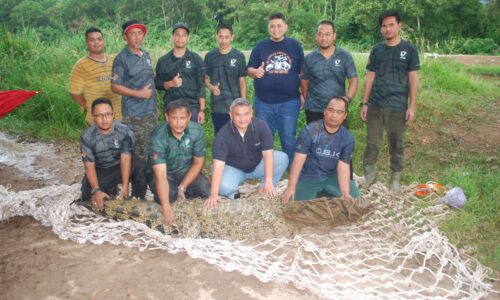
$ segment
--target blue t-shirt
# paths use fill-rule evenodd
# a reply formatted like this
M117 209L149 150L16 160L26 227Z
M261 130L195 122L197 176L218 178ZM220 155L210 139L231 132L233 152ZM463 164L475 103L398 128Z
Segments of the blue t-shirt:
M304 59L304 54L303 49L299 42L295 39L285 37L281 42L275 42L269 38L259 41L251 53L247 67L259 68L264 61L265 73L263 77L254 79L254 87L256 96L263 101L267 103L280 103L300 97L299 91L301 66Z
M342 125L335 133L328 133L324 126L323 120L318 120L307 125L301 132L296 145L296 152L306 154L307 158L304 164L299 180L304 180L309 181L322 179L336 173L337 165L339 160L349 164L352 158L355 142L354 138L350 132Z

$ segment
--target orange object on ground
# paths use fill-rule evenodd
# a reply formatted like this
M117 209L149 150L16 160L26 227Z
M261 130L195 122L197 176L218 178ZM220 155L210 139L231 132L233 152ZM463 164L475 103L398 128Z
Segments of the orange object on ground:
M0 91L0 118L4 117L15 109L20 105L35 95L39 93L39 91L15 90L9 90L5 91Z
M441 184L437 183L426 183L428 184L423 184L417 185L415 193L416 196L423 197L428 195L431 193L438 191L442 186Z

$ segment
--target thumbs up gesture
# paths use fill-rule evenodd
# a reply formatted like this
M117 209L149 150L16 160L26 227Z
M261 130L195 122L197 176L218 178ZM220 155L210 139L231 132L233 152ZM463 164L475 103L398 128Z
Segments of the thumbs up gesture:
M177 75L170 81L172 81L172 85L173 87L177 87L178 88L182 86L182 78L181 78L179 73L177 73Z
M216 85L212 85L211 87L211 91L214 96L219 96L221 94L220 89L220 85L219 81Z
M264 68L265 64L263 61L262 64L258 67L260 68L257 68L255 75L256 78L262 78L265 74L265 70Z

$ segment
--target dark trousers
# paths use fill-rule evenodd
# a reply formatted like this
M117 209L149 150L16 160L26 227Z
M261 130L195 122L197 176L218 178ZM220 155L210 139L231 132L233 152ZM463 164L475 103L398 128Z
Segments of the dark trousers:
M201 173L200 173L196 179L186 188L185 194L186 198L207 198L210 194L210 183L207 177ZM176 201L178 196L178 186L184 178L187 172L179 172L177 173L168 173L167 177L169 188L169 202L172 203ZM160 201L156 191L156 183L155 178L153 173L148 173L148 180L149 186L151 190L154 195L154 199L158 204Z
M324 116L323 112L315 112L306 110L305 112L306 116L306 120L307 124L308 124L314 121L320 120L324 118ZM353 180L353 161L351 158L350 167L350 179ZM346 129L349 129L349 118L347 117L342 124Z
M211 115L214 128L214 137L223 125L224 126L228 121L229 123L230 119L229 113L216 113L212 112Z
M364 165L372 165L376 164L378 157L380 143L382 139L384 130L386 131L388 140L390 157L390 168L392 172L400 172L403 170L404 160L404 146L403 135L405 128L405 119L406 115L405 111L387 109L373 105L369 105L367 113L367 126L366 149L364 155Z
M120 165L119 165L108 168L96 168L96 171L98 179L99 188L105 193L112 197L116 196L118 193L118 184L122 183ZM146 178L143 176L144 172L145 164L143 160L137 158L133 158L130 178L130 182L132 187L132 196L143 199L145 198L147 186ZM91 197L91 187L85 175L82 180L81 192L82 194L82 200L89 201Z

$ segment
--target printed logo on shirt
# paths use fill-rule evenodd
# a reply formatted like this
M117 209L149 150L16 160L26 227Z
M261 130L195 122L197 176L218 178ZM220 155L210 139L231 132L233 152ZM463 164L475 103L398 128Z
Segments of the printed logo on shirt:
M146 59L147 62L150 66L151 64L151 60L150 59Z
M230 66L232 67L236 67L236 61L238 61L234 58L233 57L230 61Z
M186 64L185 65L187 69L191 69L192 65L190 60L186 60Z
M255 144L255 147L259 147L261 144L261 142L259 142Z
M316 154L318 154L320 156L336 159L339 159L340 153L341 152L332 151L329 149L322 149L321 147L317 147L319 148L316 148Z
M190 139L186 139L185 143L185 147L188 148L190 147Z
M107 81L111 79L113 77L109 76L97 76L96 79L97 82Z
M407 51L401 51L400 54L400 59L405 60L406 60Z
M335 59L335 65L336 67L340 66L341 62L341 60L339 59Z
M114 142L115 149L116 148L120 148L119 141L115 139Z
M288 54L284 52L279 51L273 53L269 55L267 60L266 62L265 71L270 73L273 74L288 74L288 72L291 68L291 59L288 55Z

